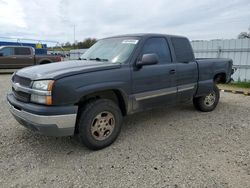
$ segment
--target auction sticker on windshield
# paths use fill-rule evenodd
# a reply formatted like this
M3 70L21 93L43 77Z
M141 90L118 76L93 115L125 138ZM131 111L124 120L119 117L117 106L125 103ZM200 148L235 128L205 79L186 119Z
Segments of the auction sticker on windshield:
M125 44L137 44L138 42L138 40L123 40L122 43Z

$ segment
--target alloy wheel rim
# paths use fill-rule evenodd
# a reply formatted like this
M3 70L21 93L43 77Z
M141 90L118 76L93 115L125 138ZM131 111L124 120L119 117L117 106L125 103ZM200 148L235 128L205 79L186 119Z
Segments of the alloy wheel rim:
M205 105L209 107L213 105L214 104L216 99L216 95L215 92L213 92L211 93L205 97L204 102Z
M114 129L115 125L115 120L114 116L111 112L105 111L104 111L95 116L95 117L92 122L91 127L91 133L94 138L95 139L101 141L107 139L112 133Z

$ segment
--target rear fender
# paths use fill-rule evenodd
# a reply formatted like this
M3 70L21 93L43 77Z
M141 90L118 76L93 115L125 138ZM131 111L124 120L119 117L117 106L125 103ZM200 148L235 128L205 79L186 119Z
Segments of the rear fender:
M213 91L214 84L214 80L212 78L211 80L199 81L198 84L197 91L195 97L198 97L205 96L211 92Z

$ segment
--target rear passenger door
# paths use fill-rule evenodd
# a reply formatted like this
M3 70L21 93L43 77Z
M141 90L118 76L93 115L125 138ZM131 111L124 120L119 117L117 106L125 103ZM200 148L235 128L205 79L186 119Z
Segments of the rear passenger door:
M188 39L183 37L172 37L171 40L174 50L175 54L175 58L177 77L177 89L178 93L177 94L177 98L178 102L184 102L189 100L192 99L197 89L198 73L198 69L197 64L195 60L192 48Z
M31 50L33 49L26 47L15 47L14 49L14 53L16 61L16 68L21 68L29 66L34 65L34 56L32 51Z
M154 37L146 40L139 55L138 60L140 61L144 53L145 54L150 54L155 53L159 58L159 63L154 65L148 65L144 66L139 69L134 69L132 73L132 89L135 100L134 105L133 103L134 110L143 110L163 105L174 103L176 102L176 94L177 90L176 85L176 64L172 60L170 49L167 40L163 37Z

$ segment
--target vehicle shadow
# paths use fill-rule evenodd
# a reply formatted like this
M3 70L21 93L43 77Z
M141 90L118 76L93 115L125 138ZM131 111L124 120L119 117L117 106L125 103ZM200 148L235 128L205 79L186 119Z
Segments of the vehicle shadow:
M173 123L181 117L186 119L190 114L195 112L195 110L191 104L185 104L177 107L160 108L138 113L125 117L121 133L116 142L111 145L111 147L107 147L110 149L119 145L124 141L133 139L136 134L141 134L141 129L148 131L153 128L154 124L158 122L167 122L164 124L168 125L170 121L171 126L178 126L178 122ZM24 128L21 129L19 133L18 137L21 137L23 143L28 147L35 153L49 153L53 152L55 156L56 155L69 155L73 153L81 155L88 154L93 152L80 143L77 136L69 137L52 137L40 135L33 132Z

